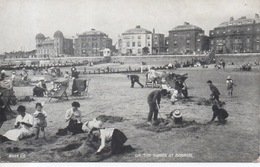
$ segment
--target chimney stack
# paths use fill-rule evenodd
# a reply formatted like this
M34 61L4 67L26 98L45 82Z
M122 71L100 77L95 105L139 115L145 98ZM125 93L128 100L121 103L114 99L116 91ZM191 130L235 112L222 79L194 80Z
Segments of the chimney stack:
M230 21L234 21L234 17L232 17L231 16Z
M256 13L255 15L255 19L259 19L259 14Z

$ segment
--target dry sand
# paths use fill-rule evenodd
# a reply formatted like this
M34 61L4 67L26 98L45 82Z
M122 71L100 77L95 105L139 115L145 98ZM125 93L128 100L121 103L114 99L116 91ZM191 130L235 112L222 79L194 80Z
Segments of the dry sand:
M188 73L188 78L186 82L189 88L189 96L192 96L192 100L184 103L180 101L172 105L168 99L162 99L160 113L164 119L173 109L180 109L183 113L183 119L187 121L196 121L196 124L180 128L173 128L167 131L158 133L136 126L146 122L148 114L147 95L154 89L150 88L142 88L137 84L134 88L130 88L130 83L125 74L117 74L81 75L81 78L90 78L89 97L85 99L77 99L69 97L69 101L56 102L55 99L48 103L47 98L33 98L37 101L29 102L20 102L11 108L16 109L19 104L25 105L28 112L32 114L35 111L34 106L36 102L41 102L45 101L44 109L48 115L47 119L48 123L46 130L46 139L28 139L17 142L8 142L0 144L0 157L2 162L69 162L90 161L90 159L74 155L72 150L71 156L67 156L57 150L71 144L77 148L84 140L85 134L61 136L55 135L59 128L63 128L67 125L64 119L66 110L70 108L73 100L79 100L83 114L83 122L102 115L107 115L123 117L123 121L114 123L105 122L103 127L114 127L123 131L128 138L127 144L131 145L136 149L134 152L106 158L102 161L109 162L205 162L252 162L258 158L259 148L259 117L259 72L239 72L231 68L224 70L204 69L197 67L198 68L179 69L173 72L181 74ZM209 98L210 91L206 83L210 79L216 87L217 86L221 93L220 100L226 102L225 108L229 113L229 117L226 125L210 124L204 124L211 119L212 115L211 106L197 105L196 102L201 98ZM234 89L234 97L228 97L225 84L226 78L229 74L237 85ZM15 87L16 95L18 98L27 95L32 96L32 87ZM13 127L14 119L5 122L0 131L0 135ZM7 153L6 147L19 147L18 153ZM141 83L145 83L145 75L140 73ZM65 151L66 155L70 155L70 151Z

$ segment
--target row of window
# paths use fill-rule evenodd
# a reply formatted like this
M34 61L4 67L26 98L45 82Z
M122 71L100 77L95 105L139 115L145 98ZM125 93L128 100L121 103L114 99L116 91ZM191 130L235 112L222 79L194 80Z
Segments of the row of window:
M219 45L221 46L216 46L216 50L220 50L227 49L236 50L243 49L243 48L247 50L247 51L251 51L250 46L251 48L251 46L247 44L248 45L242 46L244 45L236 45L232 48L231 46L226 46L228 47L223 46ZM260 50L260 45L256 45L256 50ZM212 48L213 50L213 47Z
M241 33L242 32L241 29L235 29L237 30L232 30L232 32ZM249 26L247 29L247 31L251 31L252 30ZM221 33L218 29L216 32L216 34L220 34ZM231 29L228 29L227 32L230 33L231 31ZM211 35L215 34L214 33L214 31L211 31ZM260 30L259 28L255 31L259 32ZM221 32L224 34L226 34L226 31Z
M231 43L232 40L234 43L242 43L243 38L241 37L235 37L233 39L231 38L224 39L226 38L221 39L217 39L216 42L217 44L222 43ZM245 38L246 41L244 42L249 43L251 42L251 38L249 37ZM260 37L258 35L256 38L256 42L259 42L260 41ZM211 40L211 44L213 45L214 44L214 40Z
M136 36L126 36L123 38L128 39L133 39L134 41L135 37ZM137 36L137 39L142 39L142 37L141 36ZM149 34L147 37L147 39L150 39L151 38Z
M131 46L131 42L128 41L126 44L127 47L132 47L136 47L136 42L132 42L132 46ZM141 41L138 41L137 44L138 47L141 47ZM149 40L148 42L148 46L150 46L151 45Z

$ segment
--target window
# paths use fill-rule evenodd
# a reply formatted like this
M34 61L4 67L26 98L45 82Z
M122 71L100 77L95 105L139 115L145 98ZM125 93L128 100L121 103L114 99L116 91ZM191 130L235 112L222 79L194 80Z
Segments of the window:
M132 42L132 47L135 47L135 42Z
M127 47L130 47L130 42L127 42Z
M213 33L215 32L211 32L211 35L215 34Z
M138 49L138 54L140 54L141 53L141 49Z
M150 41L148 41L148 46L150 46Z
M82 54L85 54L86 52L86 50L82 50Z
M141 36L138 36L138 39L141 39Z
M175 46L177 43L177 41L174 41Z
M142 42L138 41L138 47L141 47L141 43Z
M252 29L248 28L246 29L249 31Z
M134 35L133 37L132 35L132 39L135 39Z
M213 45L214 44L214 40L211 40L211 44Z
M148 34L147 39L150 39L150 35L149 36Z
M200 40L201 39L197 39L198 43Z
M190 44L190 40L187 40L187 44Z
M250 37L247 37L247 43L251 42L250 41Z

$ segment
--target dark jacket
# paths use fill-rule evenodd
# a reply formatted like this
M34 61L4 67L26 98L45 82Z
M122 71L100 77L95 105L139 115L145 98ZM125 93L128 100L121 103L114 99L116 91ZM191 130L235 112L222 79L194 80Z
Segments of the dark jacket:
M218 106L217 105L213 105L212 108L213 113L213 117L212 117L211 121L214 121L217 116L219 118L217 119L224 120L229 116L229 115L226 110L222 108L218 108Z
M157 102L157 104L160 105L161 97L161 91L159 90L155 90L153 91L149 94L147 99L148 101L148 103L152 103L156 104L156 100Z
M219 96L220 94L220 93L216 86L212 85L210 85L210 89L212 93L213 96Z

